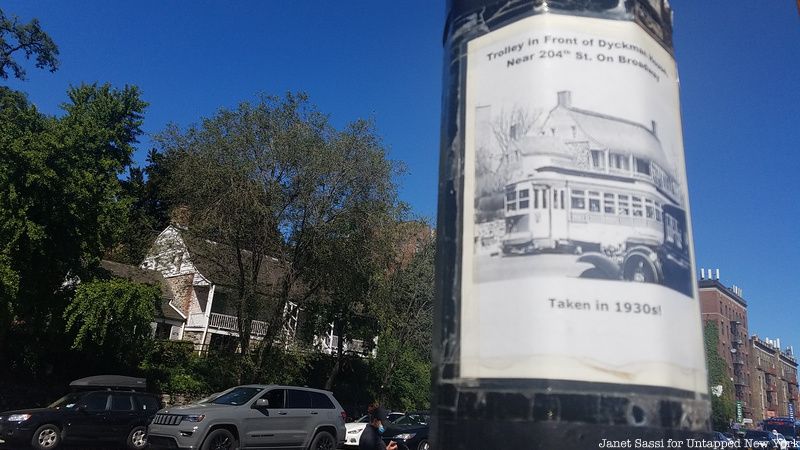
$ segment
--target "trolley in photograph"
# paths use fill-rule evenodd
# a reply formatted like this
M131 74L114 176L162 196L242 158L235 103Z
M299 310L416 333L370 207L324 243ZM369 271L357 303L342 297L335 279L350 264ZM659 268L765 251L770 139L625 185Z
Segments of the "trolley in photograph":
M632 177L584 172L555 167L542 167L529 177L507 184L505 191L505 234L502 241L502 252L505 256L546 252L573 253L583 255L579 260L596 266L584 273L585 277L616 279L663 284L691 296L690 260L686 213L669 195L652 183Z

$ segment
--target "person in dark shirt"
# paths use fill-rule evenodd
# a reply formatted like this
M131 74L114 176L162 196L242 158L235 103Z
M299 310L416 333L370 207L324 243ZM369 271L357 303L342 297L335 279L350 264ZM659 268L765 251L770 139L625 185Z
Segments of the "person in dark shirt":
M397 445L393 440L387 445L381 440L381 435L384 430L384 424L387 420L387 415L385 410L380 407L376 407L373 411L370 417L370 422L365 428L360 437L358 449L361 450L397 450Z

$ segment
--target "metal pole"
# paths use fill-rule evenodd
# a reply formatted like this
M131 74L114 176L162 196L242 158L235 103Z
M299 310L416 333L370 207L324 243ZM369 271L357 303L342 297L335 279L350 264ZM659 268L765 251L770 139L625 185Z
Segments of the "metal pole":
M677 72L672 49L672 12L666 0L449 0L445 37L444 83L437 242L437 300L434 356L433 447L439 449L587 449L618 445L645 448L643 440L667 448L685 448L708 433L710 408L695 271L679 105Z

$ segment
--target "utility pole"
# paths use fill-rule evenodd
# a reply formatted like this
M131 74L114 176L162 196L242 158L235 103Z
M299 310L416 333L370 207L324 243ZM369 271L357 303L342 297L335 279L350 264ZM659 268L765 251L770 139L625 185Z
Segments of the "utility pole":
M708 434L710 407L697 288L680 115L678 78L672 44L672 12L666 0L448 0L444 42L445 53L437 244L437 299L434 344L433 449L590 449L606 447L685 448Z

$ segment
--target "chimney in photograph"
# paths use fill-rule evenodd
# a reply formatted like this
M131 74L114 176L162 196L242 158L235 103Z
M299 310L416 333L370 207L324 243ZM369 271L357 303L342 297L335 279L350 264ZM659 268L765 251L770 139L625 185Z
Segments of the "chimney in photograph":
M705 279L705 269L703 268L701 268L701 275L700 273L701 280Z
M562 106L568 108L572 107L571 106L571 91L559 91L557 95L558 95L558 106Z
M719 280L720 278L720 271L717 267L716 272L716 279Z

